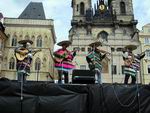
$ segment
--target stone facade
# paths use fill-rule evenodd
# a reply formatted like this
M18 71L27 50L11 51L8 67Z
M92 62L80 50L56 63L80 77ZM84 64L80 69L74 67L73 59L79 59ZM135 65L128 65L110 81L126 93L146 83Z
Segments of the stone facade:
M57 75L57 73L53 66L53 60L52 55L56 39L54 29L53 20L49 19L45 20L23 19L11 18L4 18L4 23L6 27L6 28L5 32L8 37L5 44L4 58L2 68L2 74L6 77L10 79L16 79L16 59L14 54L14 50L18 45L18 43L17 42L24 39L29 39L33 41L32 48L33 49L41 49L41 52L38 52L33 58L33 59L31 67L31 74L32 75L28 76L28 80L44 80L51 79L50 76L53 77L55 76L53 75ZM40 65L40 70L36 69L36 65ZM40 41L40 45L39 43Z
M7 38L7 37L4 32L5 29L4 28L1 22L0 23L0 77L2 77L3 76L1 72L2 68L2 65L4 53L4 45L5 41Z
M144 58L141 63L141 64L143 68L142 67L143 72L142 70L143 79L143 83L148 84L150 83L150 24L146 24L146 26L145 24L139 34L139 37L140 39L142 52L145 52L146 54Z
M69 38L72 42L72 47L71 45L70 50L72 50L77 47L78 47L82 50L81 51L77 53L77 55L74 60L74 64L75 62L77 66L77 69L88 69L88 65L86 61L86 56L88 52L90 49L89 44L94 41L100 41L104 44L101 48L112 54L108 56L111 59L106 59L103 63L103 82L110 83L112 82L123 83L124 77L123 71L123 67L124 63L122 57L122 50L126 45L133 44L138 46L137 50L133 52L137 53L141 51L140 48L140 43L138 38L136 26L138 20L134 20L133 7L132 0L107 0L109 1L105 2L102 0L97 1L97 2L94 6L94 8L92 7L91 0L72 0L72 3L73 15L71 23L72 27L69 32Z

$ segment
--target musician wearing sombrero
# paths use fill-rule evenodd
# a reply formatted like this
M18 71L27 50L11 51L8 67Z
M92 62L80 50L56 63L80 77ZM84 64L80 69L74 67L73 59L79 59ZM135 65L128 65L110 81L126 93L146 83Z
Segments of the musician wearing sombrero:
M90 51L86 57L86 59L89 65L89 69L93 71L95 71L95 83L97 83L101 84L102 82L101 76L102 68L102 61L106 56L107 52L103 50L97 48L97 47L102 46L101 42L95 42L88 45L91 47L92 47L92 51Z
M128 84L128 80L131 75L132 80L131 83L131 84L135 84L136 82L136 80L137 74L140 69L140 61L143 57L144 59L145 53L137 54L133 54L133 53L132 51L138 48L137 47L136 45L128 45L125 47L125 51L123 51L123 58L125 66L124 70L125 78L124 83L127 84Z
M67 46L68 48L71 44L71 42L67 40L66 41L62 41L57 44L57 45L62 47L60 50L59 48L56 52L55 50L54 55L55 67L58 71L58 83L62 83L62 77L64 74L64 81L65 83L69 83L68 76L68 72L73 69L75 68L75 67L72 62L73 59L76 54L76 51L70 52L72 51L67 50Z
M29 48L30 46L33 42L30 40L20 40L22 41L17 42L21 45L15 49L15 54L17 62L16 65L17 73L18 81L21 82L26 82L26 78L29 74L30 72L30 68L32 60L32 54L30 52L31 50Z

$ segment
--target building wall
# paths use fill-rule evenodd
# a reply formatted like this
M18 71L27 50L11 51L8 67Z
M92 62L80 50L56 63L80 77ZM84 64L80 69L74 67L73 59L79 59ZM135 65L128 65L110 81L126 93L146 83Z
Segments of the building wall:
M37 80L37 76L38 76L38 80L45 80L50 79L49 76L50 74L53 78L55 74L56 76L57 74L57 73L53 66L54 61L53 63L52 55L56 39L54 29L53 20L41 20L23 19L9 18L5 18L4 21L6 28L5 32L8 37L5 44L4 60L2 69L2 73L7 77L11 79L16 79L16 59L14 53L14 49L19 45L17 44L16 46L12 46L12 41L15 37L17 42L24 39L29 39L33 41L32 49L41 49L41 51L36 53L33 59L31 67L31 73L28 77L29 80ZM39 71L36 71L35 68L35 63L37 58L39 58L40 59L41 67ZM12 57L15 61L15 65L14 69L10 69L9 66L10 60ZM41 39L42 41L42 46L40 47L37 46L37 39Z
M4 45L5 41L7 38L3 31L1 29L0 32L0 78L2 75L1 71L2 69L2 65L3 59L4 49Z
M141 63L142 67L143 67L143 71L142 76L143 74L143 81L145 84L149 84L150 82L150 24L147 24L146 26L145 24L140 32L139 36L140 38L142 52L145 52L146 54L144 58Z
M0 22L0 77L2 77L3 76L1 72L2 68L3 57L4 53L4 45L5 41L7 38L7 37L4 32L5 30L5 29L1 21Z
M106 59L107 64L106 66L104 62L103 65L103 82L109 83L112 82L112 76L114 77L113 80L113 82L123 83L124 78L124 74L122 74L122 67L124 64L124 62L122 58L122 51L117 51L117 48L121 48L125 47L125 45L131 44L131 38L129 34L132 32L128 32L127 35L124 36L121 29L116 30L115 36L112 32L111 29L112 28L107 28L107 30L106 30L109 35L108 38L109 39L108 42L104 42L102 47L98 47L112 54L110 55L108 55L109 60ZM74 59L74 63L76 64L76 69L81 69L80 66L82 65L86 65L86 69L88 69L88 65L86 60L86 56L88 53L88 48L91 48L88 46L91 42L96 41L100 41L97 38L98 33L105 29L94 28L93 27L92 32L95 35L89 36L85 34L87 33L82 34L78 34L79 36L79 38L78 39L76 35L75 37L77 38L72 37L71 39L73 40L72 43L72 47L71 45L70 50L74 50L72 49L78 47L81 49L78 53L77 51L77 55ZM117 66L116 69L117 73L116 74L112 74L111 71L112 71L111 66L112 64ZM139 45L140 45L138 41L133 41L132 44ZM136 52L140 51L140 46L138 46L138 49L133 53L138 53ZM111 48L114 48L115 50L116 51L111 51ZM82 48L85 48L85 51L82 51ZM81 29L77 31L82 31Z

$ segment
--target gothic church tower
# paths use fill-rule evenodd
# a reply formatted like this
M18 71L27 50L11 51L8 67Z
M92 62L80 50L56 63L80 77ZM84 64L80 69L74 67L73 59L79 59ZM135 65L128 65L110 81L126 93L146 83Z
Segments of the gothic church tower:
M91 42L97 41L101 41L103 45L102 44L102 49L112 54L108 57L111 59L105 59L102 64L103 66L102 77L103 75L103 82L116 82L120 83L123 82L123 77L124 79L123 73L124 63L122 57L122 50L126 45L133 44L138 46L138 48L135 52L135 53L140 51L139 43L136 26L137 22L138 21L134 19L133 7L132 0L97 0L93 7L92 2L92 0L72 0L72 4L73 14L71 22L72 27L69 32L69 38L72 42L72 47L71 45L70 50L72 50L76 48L80 48L82 50L77 53L77 55L74 60L77 66L77 69L88 69L88 65L86 61L86 56L88 52L92 49L88 46Z

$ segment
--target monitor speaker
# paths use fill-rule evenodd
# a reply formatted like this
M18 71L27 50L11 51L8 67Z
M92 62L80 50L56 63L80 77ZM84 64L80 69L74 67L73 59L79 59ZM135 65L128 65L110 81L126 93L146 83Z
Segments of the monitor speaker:
M72 83L81 84L94 84L95 82L95 72L90 70L73 70L72 77Z

